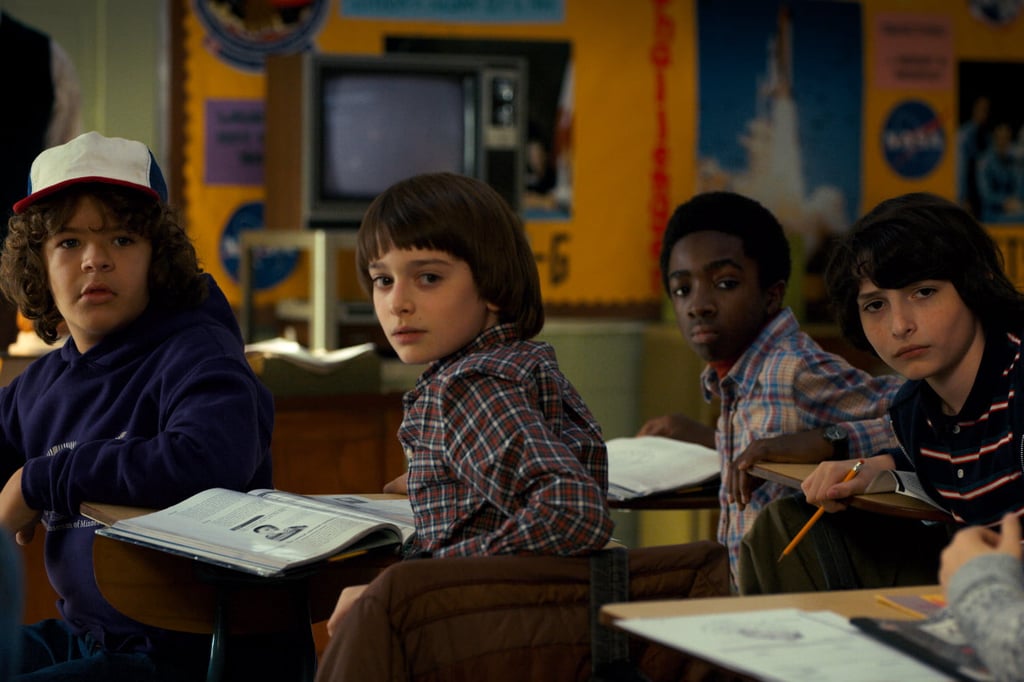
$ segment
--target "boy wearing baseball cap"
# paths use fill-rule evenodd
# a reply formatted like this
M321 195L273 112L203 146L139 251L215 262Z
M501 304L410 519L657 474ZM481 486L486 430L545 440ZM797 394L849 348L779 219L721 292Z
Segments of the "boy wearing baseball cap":
M231 308L213 279L200 269L193 245L169 205L161 171L145 144L91 132L40 153L31 167L28 195L15 204L0 262L0 286L46 342L55 342L66 326L68 337L62 348L39 358L0 392L0 503L0 524L22 544L32 541L41 523L45 531L45 561L63 618L24 626L20 673L33 679L138 680L201 679L209 650L209 638L149 628L118 613L99 593L92 570L92 545L97 524L78 514L82 501L162 508L212 486L244 490L271 485L270 441L273 423L273 401L245 360L243 341Z

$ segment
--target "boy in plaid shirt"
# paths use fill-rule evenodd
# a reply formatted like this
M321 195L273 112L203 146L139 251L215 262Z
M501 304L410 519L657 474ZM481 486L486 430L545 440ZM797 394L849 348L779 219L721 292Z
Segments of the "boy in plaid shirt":
M715 429L679 414L656 417L641 427L640 435L660 435L715 446L723 462L718 540L729 548L732 579L737 582L740 541L762 508L776 498L793 494L792 488L746 476L745 468L760 459L814 462L829 458L869 455L893 445L893 435L882 415L903 379L892 375L874 377L823 349L802 330L791 310L782 305L790 271L790 248L780 223L766 208L752 199L730 192L714 192L697 195L676 209L664 233L660 262L664 286L671 299L679 328L689 345L708 365L700 377L705 400L719 399L722 407ZM841 436L839 445L822 437L828 426L839 426L828 433Z

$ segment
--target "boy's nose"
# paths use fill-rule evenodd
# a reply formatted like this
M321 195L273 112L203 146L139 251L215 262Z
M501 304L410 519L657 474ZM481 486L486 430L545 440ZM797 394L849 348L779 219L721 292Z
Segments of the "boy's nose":
M695 288L692 292L687 311L688 315L695 318L704 318L713 315L715 311L715 307L713 301L710 296L705 295Z
M105 249L95 246L87 246L83 255L82 267L84 271L107 271L113 268L113 264Z
M392 290L389 302L389 308L392 314L397 315L406 315L412 312L414 306L411 297L404 293L404 288L396 285Z
M914 330L915 324L912 317L899 306L894 305L891 317L891 332L894 337L902 337L907 335Z

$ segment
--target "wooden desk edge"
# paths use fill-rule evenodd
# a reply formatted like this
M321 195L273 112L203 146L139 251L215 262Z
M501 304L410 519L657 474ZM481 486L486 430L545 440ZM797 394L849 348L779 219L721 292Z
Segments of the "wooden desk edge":
M922 585L918 586L761 595L713 597L692 599L658 600L612 603L604 605L599 612L599 622L604 625L614 627L622 620L638 618L663 618L677 616L765 610L780 608L798 608L808 610L831 610L845 617L862 616L911 620L913 616L878 601L878 595L913 595L942 594L942 588L938 585Z
M110 526L119 520L136 517L156 510L151 508L135 507L85 501L80 506L80 514L105 526Z
M951 515L924 502L908 496L892 492L888 493L875 493L854 496L850 503L852 507L875 513L904 518L943 522L952 521ZM750 470L751 475L798 489L805 477L818 465L812 464L766 462L752 466Z

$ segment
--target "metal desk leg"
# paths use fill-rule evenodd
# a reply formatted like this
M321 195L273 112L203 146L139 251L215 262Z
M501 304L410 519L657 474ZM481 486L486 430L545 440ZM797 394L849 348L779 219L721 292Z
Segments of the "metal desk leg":
M296 647L300 656L302 666L300 679L304 682L314 682L317 670L318 663L315 643L312 630L312 616L310 608L308 582L303 581L292 586L294 603L299 607L300 613L296 624L298 628L297 633Z
M222 587L217 590L217 601L214 615L213 632L211 642L210 657L207 675L207 682L219 682L223 678L226 661L226 652L228 632L228 612L229 590Z
M291 630L282 632L292 643L298 658L300 675L298 679L302 682L314 682L318 664L315 643L311 626L312 619L309 601L308 581L303 579L292 582L289 588L297 617ZM215 609L209 661L206 681L211 682L221 682L225 677L228 659L229 633L229 603L232 590L229 585L222 584L217 587L217 601Z

